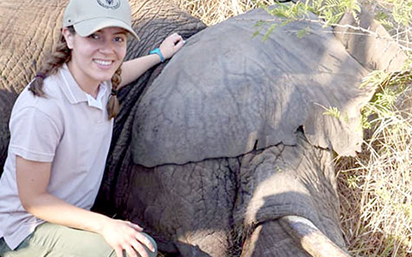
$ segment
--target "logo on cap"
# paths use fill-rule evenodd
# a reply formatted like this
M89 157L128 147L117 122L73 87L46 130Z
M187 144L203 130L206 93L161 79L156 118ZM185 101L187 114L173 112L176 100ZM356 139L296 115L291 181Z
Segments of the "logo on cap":
M120 0L97 0L98 4L107 9L118 9L120 5Z

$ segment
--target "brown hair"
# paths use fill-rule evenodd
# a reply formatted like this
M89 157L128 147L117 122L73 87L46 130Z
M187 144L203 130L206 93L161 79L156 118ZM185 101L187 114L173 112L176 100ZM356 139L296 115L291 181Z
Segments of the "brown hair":
M60 33L59 40L54 50L46 59L42 64L36 75L34 79L29 86L29 90L36 96L45 97L45 94L43 90L43 82L46 77L57 72L60 67L71 60L71 49L68 48L66 41L62 33ZM109 119L116 117L119 112L119 102L117 96L117 88L121 82L121 67L119 67L115 73L112 78L112 89L107 106L108 116ZM73 26L68 27L70 33L74 34L75 32Z
M117 87L120 85L121 81L121 65L116 71L112 78L112 90L107 105L108 117L109 119L114 118L118 115L120 107L119 108L119 103L117 95Z
M44 97L45 95L43 88L43 82L46 77L57 72L58 69L65 63L69 62L71 58L71 51L68 47L65 39L62 33L60 33L59 40L54 51L50 55L46 57L46 60L42 64L36 75L34 80L30 84L29 89L34 95ZM75 33L73 26L68 28L71 33Z

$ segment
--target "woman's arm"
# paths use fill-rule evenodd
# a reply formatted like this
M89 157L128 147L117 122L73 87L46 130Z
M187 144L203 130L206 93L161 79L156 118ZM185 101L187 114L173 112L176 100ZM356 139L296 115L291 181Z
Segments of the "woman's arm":
M124 62L122 66L122 81L118 88L120 88L132 82L142 75L142 74L155 65L161 62L160 57L156 54L152 54L150 55L144 56ZM179 34L175 33L166 38L161 44L159 48L161 52L165 59L171 58L184 44L183 38Z
M37 217L48 222L97 233L103 236L107 243L114 248L118 257L123 257L123 249L127 252L129 256L137 256L136 251L142 256L148 256L142 245L143 244L153 251L154 249L151 243L145 236L140 233L143 229L137 225L126 221L112 219L104 215L100 214L76 207L47 192L47 186L49 182L51 170L51 163L30 161L17 156L16 163L18 192L23 206L28 212Z

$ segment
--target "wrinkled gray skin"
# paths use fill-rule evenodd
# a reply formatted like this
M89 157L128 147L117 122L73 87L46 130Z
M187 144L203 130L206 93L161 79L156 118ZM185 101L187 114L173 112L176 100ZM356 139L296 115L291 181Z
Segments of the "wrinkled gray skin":
M203 29L204 25L167 2L160 1L132 1L136 30L143 41L131 43L128 58L143 55L160 43L167 34L177 31L187 38L187 45L173 57L167 65L163 64L148 72L130 86L121 90L122 111L116 120L112 144L107 167L96 209L140 224L158 241L160 252L184 256L302 256L308 255L292 237L278 219L289 214L307 218L340 247L346 246L339 228L339 204L332 158L334 153L351 156L359 149L362 135L358 128L359 110L371 97L374 88L359 89L360 80L372 68L397 69L404 58L396 49L382 47L371 52L367 40L351 37L334 37L331 29L311 23L293 23L274 31L265 43L260 37L252 38L255 21L273 18L258 10L232 19L207 29L189 38L193 34ZM49 51L60 21L64 4L48 0L17 6L12 0L0 2L0 12L8 11L5 18L1 17L0 38L0 63L2 68L1 87L2 108L8 108L1 118L2 157L8 140L6 122L12 101L31 78L36 67L34 61L40 58L42 51ZM323 114L325 108L337 107L342 114L341 120ZM296 37L296 32L308 26L311 32L302 38Z
M399 58L395 61L379 60L387 52L381 49L368 59L357 52L346 51L344 45L351 45L358 39L348 38L335 39L331 29L312 23L295 23L276 29L265 43L260 37L252 38L255 21L273 18L261 11L253 11L204 30L187 40L186 46L178 52L133 106L124 123L118 125L98 206L111 202L120 216L144 225L156 239L164 252L177 252L184 256L307 256L306 252L294 241L277 219L284 215L295 215L307 218L340 247L346 246L339 227L339 205L332 159L332 150L341 155L353 155L360 147L362 133L359 127L359 110L372 96L373 88L358 89L362 79L372 66L391 69L395 62L401 63L404 57L395 50L390 59ZM325 108L337 107L343 115L340 119L324 115ZM296 32L308 26L312 32L302 38L296 37ZM361 39L358 47L370 47ZM365 62L357 61L350 54ZM369 53L367 48L362 53Z

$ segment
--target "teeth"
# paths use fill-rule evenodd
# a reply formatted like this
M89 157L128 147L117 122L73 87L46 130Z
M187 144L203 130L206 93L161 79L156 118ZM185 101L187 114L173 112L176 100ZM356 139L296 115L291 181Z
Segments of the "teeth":
M113 62L109 61L99 60L94 60L94 62L100 65L106 65L107 66L111 64Z

